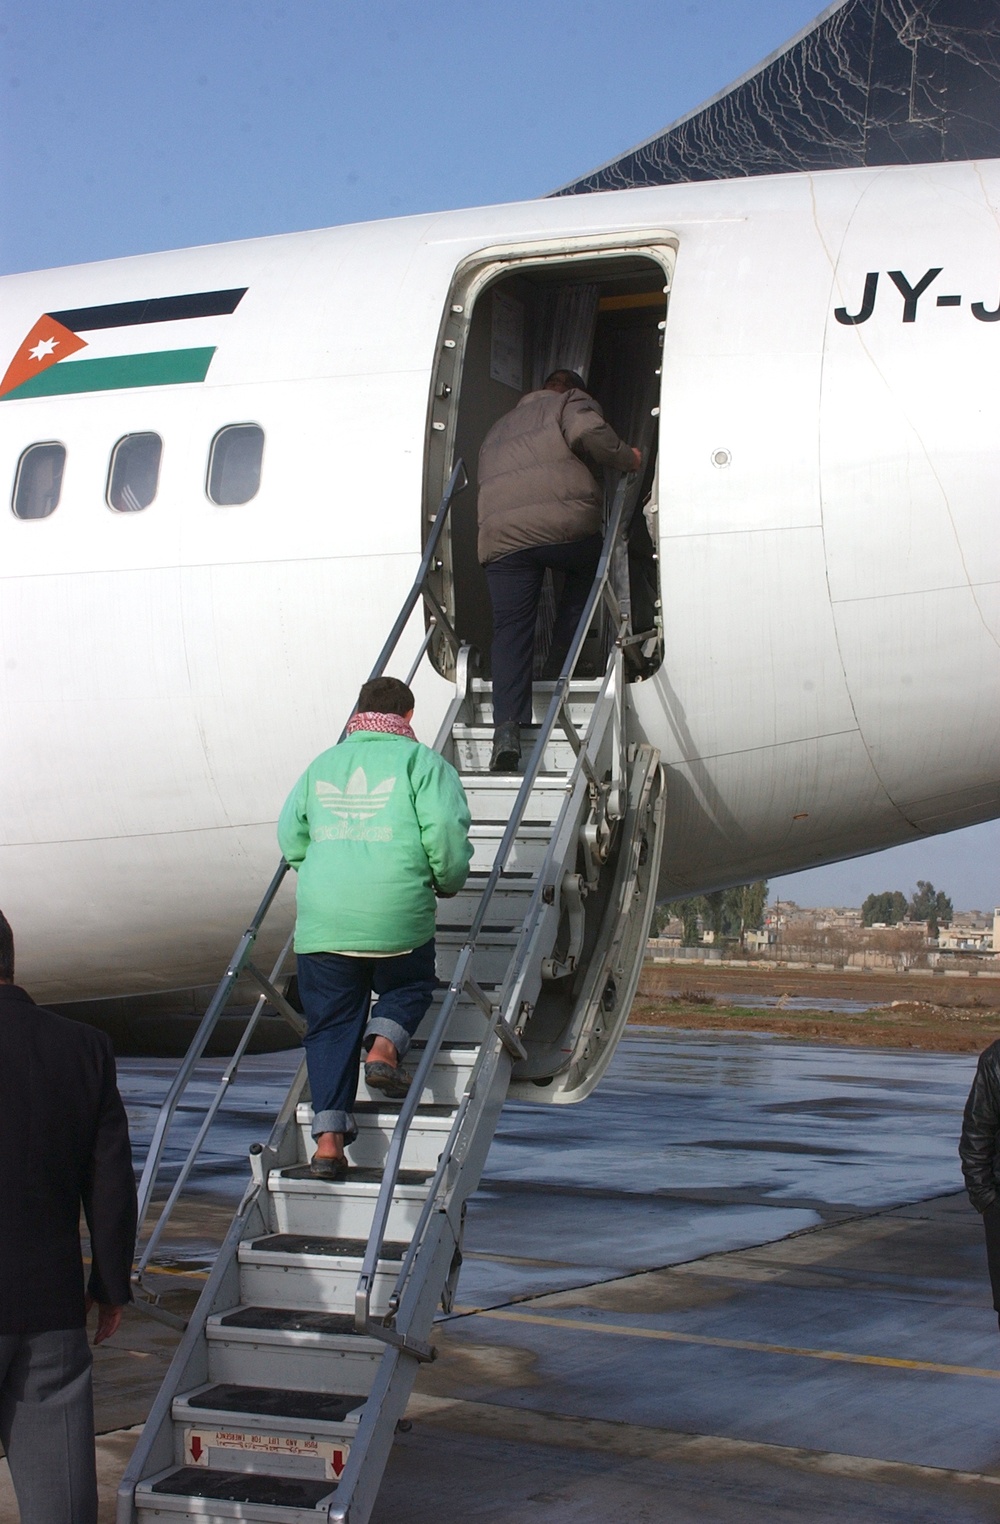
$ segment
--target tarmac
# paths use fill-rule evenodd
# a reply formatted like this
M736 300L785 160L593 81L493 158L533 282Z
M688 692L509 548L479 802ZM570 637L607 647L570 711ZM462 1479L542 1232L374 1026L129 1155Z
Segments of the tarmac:
M974 1058L825 1047L752 1036L631 1028L602 1087L582 1107L506 1107L480 1190L470 1208L458 1307L437 1326L438 1361L422 1369L410 1407L412 1429L398 1438L371 1524L592 1524L753 1524L783 1520L970 1524L1000 1519L1000 1342L990 1297L980 1222L963 1195L955 1148ZM131 1309L117 1339L96 1352L95 1383L103 1523L114 1518L114 1489L171 1354L176 1334ZM228 1208L206 1196L186 1216L192 1239L218 1231ZM18 1520L5 1465L0 1476L0 1522Z

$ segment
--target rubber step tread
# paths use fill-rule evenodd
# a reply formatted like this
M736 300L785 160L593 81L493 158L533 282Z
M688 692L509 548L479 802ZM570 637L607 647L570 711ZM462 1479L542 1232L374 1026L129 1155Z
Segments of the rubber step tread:
M477 939L477 946L507 947L513 945L516 939L511 930L499 926L489 925L483 928ZM463 945L468 936L468 928L449 929L439 925L436 929L436 940L447 946Z
M519 870L506 868L501 872L498 883L498 888L518 890L532 889L537 881L537 875L528 869ZM469 872L461 893L470 893L477 889L482 892L490 876L489 871L476 869Z
M347 1184L380 1184L383 1178L383 1173L380 1169L350 1166L347 1176L339 1181L331 1182L312 1176L310 1165L297 1165L280 1169L276 1173L280 1179L299 1180L309 1180L318 1186L330 1187ZM405 1169L398 1173L397 1182L402 1185L422 1186L433 1178L433 1172Z
M439 1054L455 1053L460 1054L477 1054L479 1050L479 1045L473 1042L443 1042L439 1049ZM415 1040L411 1045L411 1052L423 1052L427 1045L425 1040Z
M306 1421L343 1423L348 1413L364 1406L367 1399L364 1394L333 1395L324 1393L282 1388L253 1387L222 1383L182 1398L188 1409L207 1409L242 1415L245 1419L258 1419L262 1417L280 1417Z
M184 1466L150 1486L150 1494L187 1496L239 1503L252 1503L282 1507L315 1509L321 1501L335 1493L336 1485L332 1482L274 1476L261 1473L218 1471L196 1466Z
M353 1315L348 1313L325 1313L276 1307L247 1306L223 1315L216 1326L223 1328L236 1328L275 1332L298 1332L337 1335L354 1335L356 1331Z
M250 1241L250 1249L261 1252L306 1255L321 1255L330 1257L363 1259L367 1248L367 1241L363 1239L326 1237L284 1233L278 1233ZM380 1259L391 1261L402 1261L409 1247L408 1243L396 1241L385 1241L381 1248Z
M448 944L463 946L468 934L468 928L464 924L439 921L436 928L436 938L449 937L455 939ZM491 924L486 928L493 933L505 933L519 932L521 923L512 922Z

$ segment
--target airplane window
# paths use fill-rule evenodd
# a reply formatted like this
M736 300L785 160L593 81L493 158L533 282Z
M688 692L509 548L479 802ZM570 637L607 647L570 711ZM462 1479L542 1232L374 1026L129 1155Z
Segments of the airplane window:
M217 433L212 443L209 460L207 490L211 501L219 505L243 504L251 500L259 490L264 440L263 430L257 424L240 424L225 427Z
M112 509L119 512L136 512L149 507L156 495L162 448L162 441L156 433L135 433L124 436L115 446L111 457L107 489L107 502Z
M20 519L42 519L52 514L59 503L66 452L64 445L54 442L32 444L22 454L18 463L12 499L12 511Z

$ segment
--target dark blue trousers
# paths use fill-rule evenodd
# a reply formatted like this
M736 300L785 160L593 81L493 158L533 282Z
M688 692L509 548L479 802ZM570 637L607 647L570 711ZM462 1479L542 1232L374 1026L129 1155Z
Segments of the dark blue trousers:
M531 690L537 610L545 571L548 567L565 575L545 670L557 677L577 628L594 581L602 545L602 535L596 534L577 541L539 546L517 551L485 564L492 606L494 630L491 655L494 725L509 721L527 725L531 719Z
M304 1042L314 1115L313 1136L326 1132L343 1133L349 1143L358 1132L351 1114L356 1096L362 1047L368 1047L375 1036L388 1037L402 1059L429 1006L438 983L435 970L435 944L433 938L411 952L390 957L370 958L325 952L297 955L298 990L307 1026ZM379 995L375 1017L368 1021L372 993Z

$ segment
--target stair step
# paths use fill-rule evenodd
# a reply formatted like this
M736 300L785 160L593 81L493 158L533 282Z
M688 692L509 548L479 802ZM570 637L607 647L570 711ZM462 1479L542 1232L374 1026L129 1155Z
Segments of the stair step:
M381 1171L351 1170L345 1180L333 1183L317 1180L310 1173L307 1165L270 1171L268 1179L268 1191L276 1230L282 1233L317 1234L348 1238L367 1238L381 1185ZM416 1227L432 1176L430 1172L403 1171L395 1188L389 1215L387 1233L391 1239L409 1241Z
M317 1512L323 1502L332 1500L337 1487L328 1480L280 1477L233 1470L214 1470L197 1466L181 1466L140 1484L135 1491L139 1524L170 1514L215 1520L227 1519L256 1520L263 1524L316 1524Z
M265 1381L284 1388L337 1393L370 1391L385 1346L379 1340L356 1334L352 1315L310 1312L299 1309L247 1307L209 1317L206 1326L210 1380L252 1388Z
M519 829L507 859L506 870L536 875L540 872L552 837L552 827L545 824L526 824ZM472 868L488 872L492 870L505 827L501 825L474 825L470 827L469 837L473 849Z
M455 1107L465 1090L478 1054L478 1043L451 1043L442 1046L435 1058L428 1083L423 1092L422 1104ZM385 1102L384 1093L366 1086L362 1067L358 1093L358 1102L379 1106ZM411 1047L402 1064L403 1070L413 1076L422 1058L424 1043ZM440 945L454 945L456 935L461 935L460 946L464 941L464 934L442 933ZM510 934L498 932L491 935L495 941ZM506 946L508 959L511 947ZM498 956L494 951L494 963Z
M603 683L603 676L589 676L577 675L570 678L570 691L574 693L592 693L596 695ZM469 687L475 693L492 693L492 682L489 678L473 676ZM534 679L533 687L536 691L551 694L555 687L555 680L548 678Z
M453 1043L478 1046L482 1040L486 1029L487 1019L481 1008L469 995L461 994L453 1009L447 1032L448 1039ZM416 1038L422 1042L428 1040L442 1002L447 994L447 988L443 986L435 994L428 1012L417 1031ZM480 981L484 989L489 993L490 981Z
M477 724L469 725L455 724L452 733L455 764L461 774L474 773L487 775L493 740L493 725ZM575 761L575 754L569 740L560 732L551 737L545 748L544 759L544 772L555 774L569 772ZM525 726L522 730L522 770L534 746L538 734Z
M600 692L603 683L601 679L582 679L571 682L570 687L569 705L571 717L575 720L580 716L587 718ZM488 680L476 679L472 683L471 692L473 707L477 717L492 725L493 721L492 698L492 685ZM548 709L556 683L550 680L537 680L532 683L532 722L535 726L543 721Z
M320 1235L275 1234L241 1243L239 1249L241 1298L246 1302L332 1312L351 1311L366 1246L365 1240L328 1238ZM408 1244L398 1241L386 1241L377 1264L371 1301L372 1312L379 1315L386 1312Z
M367 1240L360 1238L333 1237L315 1234L289 1234L277 1233L246 1241L256 1251L276 1254L305 1256L314 1255L331 1257L335 1259L359 1259L363 1257ZM409 1245L405 1241L388 1240L383 1244L382 1259L401 1261Z
M511 958L517 942L517 933L493 931L480 935L473 953L470 970L473 978L483 987L502 984L508 973ZM438 978L445 982L450 981L454 973L458 956L467 939L467 933L455 932L443 932L436 936L436 961Z
M382 1170L400 1111L400 1103L384 1100L380 1102L358 1102L353 1112L358 1129L358 1136L346 1149L351 1166ZM450 1105L434 1105L419 1107L408 1134L402 1161L405 1169L433 1173L452 1127L455 1111ZM300 1135L300 1159L311 1159L316 1146L311 1133L313 1115L311 1104L300 1103L295 1112Z
M368 1393L333 1393L265 1386L248 1386L231 1383L217 1383L199 1388L175 1398L172 1409L175 1419L182 1423L206 1423L210 1422L250 1430L263 1426L297 1434L303 1425L339 1437L353 1435Z
M501 823L505 825L510 819L522 780L519 776L468 774L461 776L468 800L473 824ZM569 786L563 773L554 773L537 778L528 800L523 818L527 821L555 822L566 797Z
M346 1313L322 1313L300 1309L259 1306L242 1306L229 1312L215 1315L209 1322L227 1330L234 1329L311 1333L327 1335L353 1335L354 1328L353 1315Z
M494 893L489 904L484 929L491 930L520 929L535 883L530 877L511 881L505 877ZM438 901L436 936L449 931L466 932L478 910L486 878L483 874L479 879L472 878L453 899Z
M272 1171L271 1180L308 1182L312 1186L327 1193L341 1193L345 1189L363 1186L377 1196L383 1177L383 1170L375 1168L368 1169L351 1166L347 1178L333 1183L313 1176L308 1165L301 1164ZM401 1169L396 1177L399 1185L421 1187L431 1180L433 1171ZM452 1112L450 1107L441 1107L442 1111ZM348 1237L357 1235L338 1235Z

